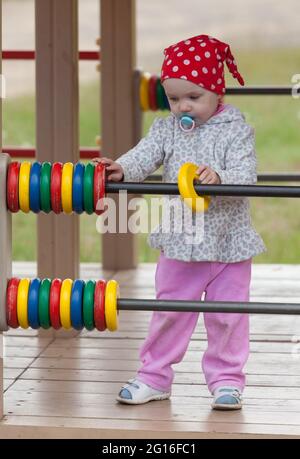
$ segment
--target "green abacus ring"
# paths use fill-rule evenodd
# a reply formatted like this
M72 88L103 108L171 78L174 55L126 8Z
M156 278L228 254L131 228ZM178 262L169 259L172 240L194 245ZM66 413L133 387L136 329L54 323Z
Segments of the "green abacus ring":
M88 281L87 281L84 288L83 299L83 319L84 327L88 330L93 330L95 326L94 321L94 299L95 285L96 285L95 281L91 280L90 280Z
M49 329L51 325L50 322L49 303L49 299L51 283L50 279L46 278L41 281L39 292L39 303L38 307L39 311L39 318L40 326L45 329Z
M51 196L50 192L51 178L51 163L47 162L43 162L45 163L42 163L40 181L40 198L41 210L46 213L49 213L51 210Z
M159 78L156 83L156 91L157 101L157 105L160 110L164 110L165 106L164 99L164 90L161 84L161 82Z
M94 211L94 170L95 168L93 164L89 163L88 163L85 168L84 175L84 184L83 191L84 205L84 209L87 214L92 214Z

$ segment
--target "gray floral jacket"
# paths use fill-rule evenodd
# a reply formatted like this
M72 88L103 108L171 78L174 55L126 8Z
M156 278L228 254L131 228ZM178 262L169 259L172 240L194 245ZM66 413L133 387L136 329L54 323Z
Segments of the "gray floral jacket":
M147 136L140 141L136 146L117 160L124 170L124 181L132 181L141 182L163 164L163 182L177 182L179 168L186 162L208 165L218 173L222 184L255 184L257 180L254 129L246 124L244 115L236 107L226 104L224 110L190 132L182 132L175 116L171 114L165 118L157 118L153 123ZM198 214L192 213L179 197L171 196L167 198L180 205L182 213L169 213L171 222L167 230L162 222L149 236L150 247L163 250L166 257L185 261L217 261L226 263L242 261L264 252L266 248L260 236L255 230L251 223L249 199L244 197L232 197L212 196L208 212Z

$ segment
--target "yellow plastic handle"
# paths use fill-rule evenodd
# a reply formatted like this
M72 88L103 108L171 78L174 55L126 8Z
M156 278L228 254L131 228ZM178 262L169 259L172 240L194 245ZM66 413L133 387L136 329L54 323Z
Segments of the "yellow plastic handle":
M196 173L198 166L192 163L186 163L181 166L178 175L178 186L180 194L186 205L188 205L193 211L200 212L204 212L208 210L211 198L208 196L199 196L196 192L194 186L194 180L198 178L198 176Z

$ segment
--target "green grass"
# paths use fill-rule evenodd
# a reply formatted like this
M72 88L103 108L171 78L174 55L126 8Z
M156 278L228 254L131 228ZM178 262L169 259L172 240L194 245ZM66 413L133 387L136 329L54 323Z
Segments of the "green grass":
M258 171L300 171L300 100L287 96L227 96L225 102L234 104L245 113L247 121L256 129L256 147L258 159ZM262 236L268 248L268 252L255 258L255 262L270 263L300 263L300 226L299 199L253 198L251 202L253 221L254 225ZM296 49L271 50L236 51L236 58L247 85L291 85L292 75L299 73L300 63L300 52ZM7 145L34 145L35 131L34 125L35 119L34 99L31 95L3 101L3 143ZM95 83L80 88L80 144L88 146L95 146L95 136L99 133L99 86ZM36 258L36 232L34 215L23 215L21 213L13 216L13 259L18 260L31 260ZM80 219L81 231L81 243L80 252L82 261L97 261L101 260L100 236L96 230L96 216L82 215ZM147 246L146 241L147 235L141 234L139 238L139 261L156 261L158 253ZM166 116L167 112L148 113L144 116L144 134L148 129L156 116ZM227 85L235 84L234 80L228 76Z

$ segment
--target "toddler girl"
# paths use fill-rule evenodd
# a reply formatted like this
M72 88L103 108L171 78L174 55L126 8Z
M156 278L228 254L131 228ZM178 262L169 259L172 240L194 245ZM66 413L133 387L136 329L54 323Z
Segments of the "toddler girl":
M171 113L168 117L155 119L147 136L115 162L108 158L97 159L106 165L108 180L142 181L160 166L164 165L163 182L177 182L179 168L186 162L197 163L200 184L255 184L257 179L253 128L246 124L243 114L232 105L224 104L222 99L225 93L224 61L233 75L242 86L245 82L239 73L229 45L206 35L199 35L177 43L165 49L161 78L170 106ZM155 277L156 294L158 299L200 301L204 291L206 301L235 301L248 302L252 257L266 250L264 243L251 224L248 198L242 197L228 197L216 196L211 198L209 209L203 215L203 239L197 243L189 241L185 230L181 232L164 232L161 225L150 236L150 246L161 250ZM122 387L117 398L120 403L137 404L169 398L174 375L172 365L181 361L185 353L198 319L198 313L184 312L153 312L148 335L140 351L141 365L135 378ZM241 393L245 384L243 369L249 354L249 314L225 313L204 313L204 321L207 332L208 344L202 360L202 366L208 388L214 397L212 407L216 409L241 409Z

